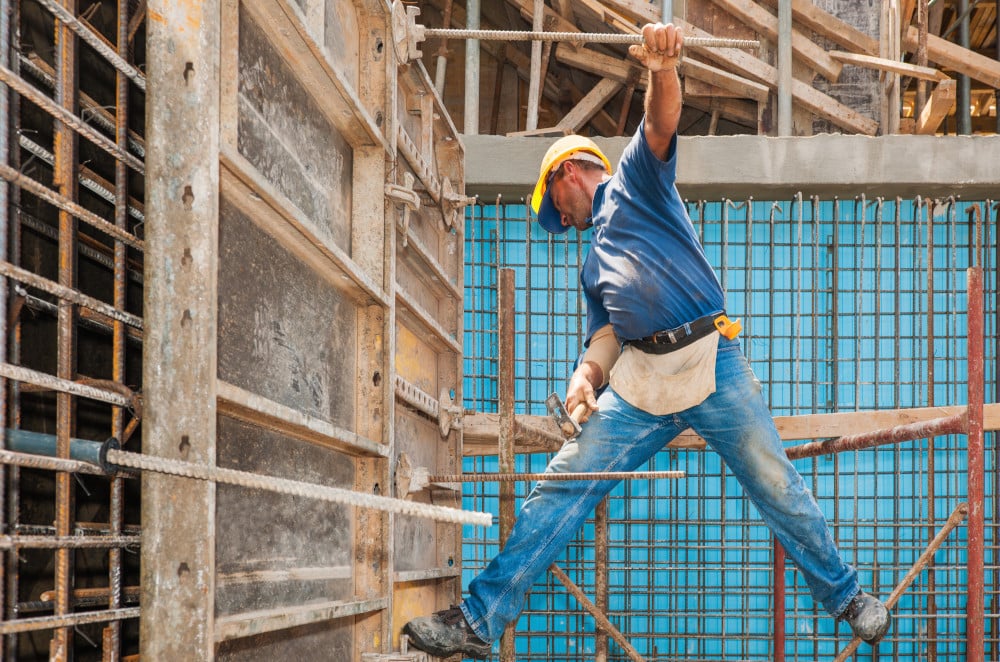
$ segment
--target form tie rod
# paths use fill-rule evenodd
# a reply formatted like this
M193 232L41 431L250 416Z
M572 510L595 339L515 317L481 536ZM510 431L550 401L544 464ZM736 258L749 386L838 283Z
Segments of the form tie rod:
M474 39L489 41L535 41L622 44L643 44L642 34L528 31L484 30L430 28L422 28L423 38ZM690 47L729 48L759 48L760 42L753 40L707 37L685 37L683 41L684 45Z

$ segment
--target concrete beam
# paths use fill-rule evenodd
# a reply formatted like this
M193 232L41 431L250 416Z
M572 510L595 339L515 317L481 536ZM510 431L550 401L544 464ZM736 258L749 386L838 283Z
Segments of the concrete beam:
M826 197L865 194L908 197L939 197L958 194L966 199L1000 199L1000 173L993 164L1000 162L1000 136L971 136L949 137L892 135L877 137L825 134L809 137L724 136L686 137L679 138L678 189L685 198L711 200L724 198L787 199L799 192ZM466 148L466 193L491 201L500 193L509 202L529 196L537 177L539 164L553 138L485 136L463 136ZM595 138L613 164L617 162L629 138Z

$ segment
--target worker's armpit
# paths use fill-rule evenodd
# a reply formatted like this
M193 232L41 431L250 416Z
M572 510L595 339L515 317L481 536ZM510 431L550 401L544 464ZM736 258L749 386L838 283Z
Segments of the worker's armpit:
M590 343L583 357L583 361L590 361L595 363L603 370L601 387L608 383L611 368L617 360L620 354L620 344L610 324L609 324L596 331L590 339Z

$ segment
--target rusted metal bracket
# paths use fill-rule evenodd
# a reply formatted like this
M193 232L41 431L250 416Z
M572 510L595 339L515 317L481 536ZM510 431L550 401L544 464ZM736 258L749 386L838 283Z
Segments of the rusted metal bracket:
M477 198L459 194L455 191L449 178L445 177L441 183L441 189L440 202L442 214L446 227L450 229L454 227L457 221L458 216L458 212L466 206L475 204Z
M397 375L395 383L395 395L403 402L432 418L437 420L442 438L446 438L452 429L457 430L462 429L463 408L454 404L448 390L443 388L437 401L421 389Z
M394 202L403 206L402 234L403 236L402 243L405 248L408 244L409 224L411 212L420 210L420 196L414 189L415 178L411 173L406 172L403 178L404 183L402 186L395 184L385 184L385 196Z

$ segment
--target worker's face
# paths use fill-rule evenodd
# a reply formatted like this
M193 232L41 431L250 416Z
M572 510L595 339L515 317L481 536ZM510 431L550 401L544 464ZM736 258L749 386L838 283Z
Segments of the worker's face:
M563 164L553 178L549 186L549 194L554 205L560 215L562 226L573 227L580 231L588 229L591 224L593 197L593 191L588 185L585 171L569 160Z

